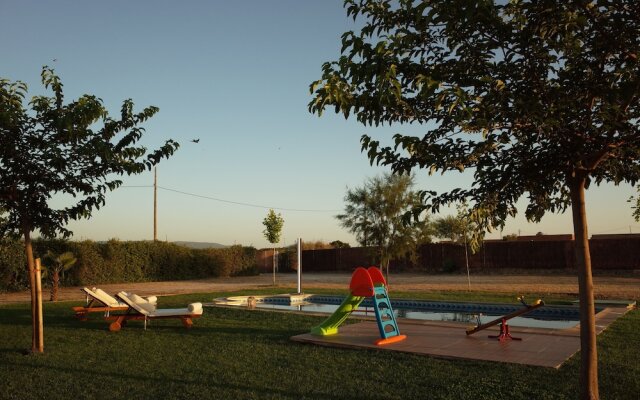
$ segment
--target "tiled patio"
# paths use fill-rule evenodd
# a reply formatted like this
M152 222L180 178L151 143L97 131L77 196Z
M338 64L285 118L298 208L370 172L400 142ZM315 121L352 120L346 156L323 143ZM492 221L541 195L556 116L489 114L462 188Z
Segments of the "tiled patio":
M336 347L379 349L385 351L398 351L444 358L455 358L494 361L557 368L578 351L580 346L579 326L570 329L558 330L531 328L511 328L511 332L514 337L522 338L522 341L498 341L487 336L497 334L499 328L493 327L470 336L465 333L467 325L457 323L422 321L399 319L398 321L401 333L408 335L406 340L385 346L375 346L374 341L379 338L376 321L368 321L342 326L337 335L324 337L303 334L292 337L293 341ZM597 333L602 332L610 323L627 312L626 308L605 308L596 315Z

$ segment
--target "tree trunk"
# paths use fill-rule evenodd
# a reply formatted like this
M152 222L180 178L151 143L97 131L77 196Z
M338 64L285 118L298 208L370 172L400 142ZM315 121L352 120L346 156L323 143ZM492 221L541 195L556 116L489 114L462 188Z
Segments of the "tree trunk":
M585 178L582 174L569 179L569 185L572 202L572 211L574 230L574 245L576 264L578 270L580 319L581 362L580 371L580 399L599 399L597 365L598 367L595 321L594 295L586 216L585 201Z
M276 257L275 248L273 248L272 260L273 268L273 284L275 287L276 283Z
M389 258L385 248L384 250L380 245L377 249L378 253L378 258L375 260L379 260L379 268L383 275L388 286L388 280L389 262L390 256Z
M43 327L43 313L42 302L41 267L41 263L39 258L35 258L35 273L36 295L37 302L36 304L37 316L37 320L38 344L37 342L38 353L42 353L44 350Z
M467 276L468 284L468 290L471 291L470 274L469 262L468 251L468 246L467 242L466 229L464 232L464 238L465 256L465 260Z
M32 243L30 236L30 227L23 225L23 232L25 243L25 251L27 259L27 266L29 281L31 296L32 329L32 343L31 352L36 353L41 352L38 345L40 342L41 333L39 327L41 324L37 308L37 300L38 302L36 283L35 264Z
M55 270L52 272L51 279L51 285L52 283L50 294L50 301L54 302L58 300L58 293L60 276L59 275L59 271Z
M386 272L385 277L387 289L388 289L389 285L389 270L390 258L387 258L385 261Z

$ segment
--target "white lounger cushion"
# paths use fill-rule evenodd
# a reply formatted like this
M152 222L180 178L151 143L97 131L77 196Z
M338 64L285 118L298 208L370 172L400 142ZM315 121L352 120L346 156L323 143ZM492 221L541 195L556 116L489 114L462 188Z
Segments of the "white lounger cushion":
M149 317L172 316L178 316L201 315L203 311L201 303L196 303L190 304L188 308L176 309L160 309L150 310L146 308L141 304L134 302L128 294L124 292L120 292L118 295L125 303L140 313Z
M190 304L188 308L176 309L158 309L154 312L149 314L150 317L161 316L181 316L198 315L202 315L203 311L201 303L194 303ZM193 305L194 311L190 311Z
M101 289L97 288L89 289L85 287L83 290L90 296L104 304L109 307L120 307L127 306L123 303L122 303L110 295L105 292Z
M153 296L152 296L147 299L145 299L135 294L129 294L129 299L130 299L137 304L138 304L146 310L150 312L152 312L156 310L156 306L157 297ZM151 301L152 297L154 301Z
M126 307L127 304L118 300L107 293L101 289L95 287L91 289L84 287L83 290L88 296L92 297L97 300L109 307ZM134 294L128 294L129 298L133 301L140 304L144 307L150 311L156 310L157 300L157 296L151 296L146 299Z

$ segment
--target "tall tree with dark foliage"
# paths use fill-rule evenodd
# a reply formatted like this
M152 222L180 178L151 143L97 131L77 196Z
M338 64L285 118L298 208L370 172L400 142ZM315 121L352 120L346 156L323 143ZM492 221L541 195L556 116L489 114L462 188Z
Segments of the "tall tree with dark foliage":
M503 226L507 217L517 214L516 203L523 196L529 201L524 214L529 220L539 221L545 213L572 210L580 294L581 364L581 399L599 398L593 287L584 194L590 185L604 182L636 184L640 177L640 62L640 3L634 0L550 1L424 0L346 0L346 13L361 22L359 30L342 35L342 55L337 61L324 63L322 78L311 85L310 112L321 114L328 106L367 125L392 124L421 124L426 131L422 137L396 134L391 146L365 135L361 145L371 162L388 166L396 173L408 173L420 167L432 173L470 170L474 177L472 187L455 189L442 193L423 191L423 205L415 210L437 210L443 205L467 200L487 228Z

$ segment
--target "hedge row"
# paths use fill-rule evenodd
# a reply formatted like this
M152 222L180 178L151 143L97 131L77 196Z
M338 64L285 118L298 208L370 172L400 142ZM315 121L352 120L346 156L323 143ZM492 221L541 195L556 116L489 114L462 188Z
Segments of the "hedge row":
M125 241L111 240L107 242L48 240L35 240L34 245L34 257L42 257L49 249L57 254L67 251L72 252L78 260L75 266L66 273L60 284L68 286L91 285L106 283L115 283L189 279L253 274L257 273L256 258L256 249L252 247L243 247L238 245L220 249L192 249L171 243L146 241ZM7 291L25 289L28 285L26 269L26 259L23 242L18 241L0 240L0 290Z

